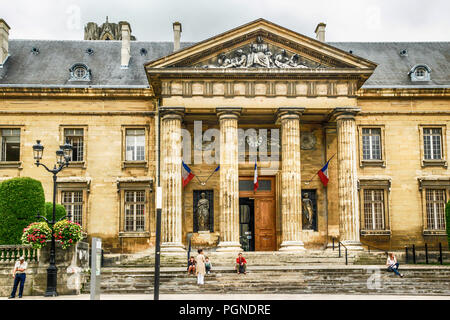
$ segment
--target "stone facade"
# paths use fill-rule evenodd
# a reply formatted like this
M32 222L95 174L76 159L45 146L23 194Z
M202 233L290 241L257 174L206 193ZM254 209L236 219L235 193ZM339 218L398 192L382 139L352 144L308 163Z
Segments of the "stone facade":
M342 241L348 248L357 250L368 244L383 248L400 249L405 245L444 242L444 229L430 220L430 204L440 206L439 195L449 200L450 174L447 166L450 128L450 93L448 87L365 87L377 67L376 63L260 19L234 30L181 50L150 59L141 72L145 72L148 82L141 85L98 84L94 86L37 85L21 86L8 84L0 77L0 129L15 128L20 130L20 160L0 162L0 179L28 175L43 182L47 200L52 198L51 177L33 165L32 146L38 138L45 146L43 163L54 162L53 152L63 141L65 129L83 129L83 160L73 163L59 175L58 202L64 202L63 192L82 191L82 225L88 235L102 238L104 248L111 252L137 252L154 246L156 225L154 195L157 184L163 188L162 233L162 252L179 252L187 249L187 235L194 232L194 190L213 190L213 224L210 232L195 233L191 238L193 246L208 246L220 252L242 250L243 199L253 205L248 228L253 228L250 243L261 248L274 246L275 250L296 251L327 246L334 239ZM262 157L260 140L239 139L241 130L247 133L253 130L279 131L279 150ZM303 229L302 190L315 195L316 229ZM440 134L440 159L425 159L424 135L430 127ZM329 184L325 187L319 179L317 173L329 159ZM183 160L196 176L183 188ZM304 62L307 68L284 61L282 50ZM255 168L255 154L250 150L255 148L260 189L254 192L252 184ZM131 72L137 57L131 45L129 67L120 72ZM367 143L381 155L366 159ZM373 129L380 145L374 145L366 129ZM244 53L253 64L239 65ZM219 59L229 59L227 63L217 65ZM239 146L242 141L247 149L242 153Z

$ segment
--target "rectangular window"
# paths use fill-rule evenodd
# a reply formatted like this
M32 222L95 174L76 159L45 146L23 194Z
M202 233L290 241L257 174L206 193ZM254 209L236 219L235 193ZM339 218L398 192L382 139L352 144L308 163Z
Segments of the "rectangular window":
M71 215L71 221L78 223L82 226L83 218L83 191L62 191L62 205L65 207L67 215Z
M426 189L426 202L427 224L427 230L445 230L445 206L446 200L445 189Z
M384 207L384 190L380 189L364 189L364 214L365 230L385 230Z
M125 161L145 161L145 129L126 129L126 154Z
M424 154L424 160L442 160L442 128L423 128Z
M131 231L140 232L144 231L145 227L145 191L125 191L125 231Z
M20 129L1 129L1 150L0 161L20 161Z
M362 128L362 138L363 156L363 160L381 160L381 129L377 128Z
M84 161L84 130L82 129L64 129L64 141L68 140L69 142L72 146L73 147L70 161L75 161L79 162Z

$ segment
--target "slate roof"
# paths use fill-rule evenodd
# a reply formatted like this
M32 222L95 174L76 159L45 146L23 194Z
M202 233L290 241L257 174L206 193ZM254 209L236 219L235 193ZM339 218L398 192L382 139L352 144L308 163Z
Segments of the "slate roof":
M15 85L20 86L24 85L39 86L81 86L104 87L148 87L148 81L145 74L144 63L164 56L173 52L173 42L153 42L131 41L131 57L128 69L121 68L121 41L112 41L86 40L74 41L64 40L60 41L50 40L9 40L9 56L0 72L0 85ZM70 77L69 69L76 63L84 63L91 71L91 81L87 82L81 81L69 81ZM31 51L33 47L39 49L39 54L35 54ZM181 49L193 43L180 43ZM89 48L95 52L90 55L85 51ZM146 49L146 55L141 54L141 49Z
M21 40L9 39L9 51L10 55L0 70L0 86L14 86L59 87L64 86L75 87L79 86L104 87L148 87L148 83L143 65L148 62L172 53L173 49L173 42L159 42L131 41L131 57L128 69L122 69L120 65L121 47L121 41L55 40ZM328 44L372 61L379 64L374 73L366 82L363 87L450 87L450 42L326 42ZM77 81L70 81L69 70L76 63L82 63L88 66L92 71L91 81L87 82ZM408 73L415 64L425 64L431 68L431 81L425 82L411 82ZM194 45L194 42L181 42L181 48ZM408 55L404 57L400 56L399 52L404 49L408 50ZM39 54L35 55L31 51L33 47L39 49ZM85 51L90 47L94 52L91 56ZM141 49L145 49L147 53L141 55Z
M377 63L378 65L371 77L364 83L363 88L374 87L450 87L450 42L326 42L330 45L349 52L351 50L353 54ZM431 70L431 81L425 82L411 82L408 73L413 66L425 63ZM399 52L406 49L407 51L407 56L401 56Z

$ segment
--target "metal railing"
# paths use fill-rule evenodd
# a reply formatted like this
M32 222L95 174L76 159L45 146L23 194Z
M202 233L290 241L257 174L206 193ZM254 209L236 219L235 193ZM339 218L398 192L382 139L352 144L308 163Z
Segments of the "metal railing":
M30 246L24 245L0 245L0 262L13 262L18 261L19 257L23 256L27 262L39 262L39 253L38 249L34 249Z
M342 242L338 241L338 248L339 258L341 258L341 244L344 247L345 251L345 264L348 265L348 250L347 248ZM333 242L332 247L334 252L335 246L335 240L334 238L332 240Z
M410 253L411 251L412 263L412 264L416 264L420 258L421 255L417 253L420 253L421 251L424 253L425 261L426 264L429 264L433 254L429 254L434 252L437 253L437 262L442 265L443 265L443 254L442 243L439 243L437 247L429 246L426 242L423 247L416 246L415 244L412 244L411 247L405 246L405 262L406 264L410 263Z

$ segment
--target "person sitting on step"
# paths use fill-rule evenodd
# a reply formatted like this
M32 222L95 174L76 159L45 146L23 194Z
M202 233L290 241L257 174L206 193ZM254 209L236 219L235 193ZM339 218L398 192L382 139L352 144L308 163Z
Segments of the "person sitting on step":
M205 261L206 274L210 274L210 271L212 267L212 265L209 259L209 257L207 257L206 256Z
M190 275L192 273L193 276L196 272L196 262L194 257L192 256L191 256L188 262L188 275Z
M389 272L393 272L397 275L401 277L403 277L403 274L399 273L398 268L399 268L399 264L396 257L395 256L391 251L388 255L387 261L386 264L388 266L388 270Z
M246 274L246 267L247 263L245 258L243 256L241 252L238 255L237 259L236 257L236 263L235 268L238 274L242 273Z

